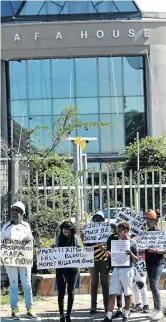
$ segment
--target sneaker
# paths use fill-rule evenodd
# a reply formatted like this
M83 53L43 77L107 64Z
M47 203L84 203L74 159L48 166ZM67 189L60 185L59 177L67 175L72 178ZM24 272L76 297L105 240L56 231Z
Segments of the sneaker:
M35 313L35 311L34 313L32 308L31 306L28 310L27 308L27 314L28 318L33 319L37 317Z
M156 311L156 312L151 318L152 321L156 321L162 318L164 315L162 311Z
M65 317L64 316L60 316L60 322L66 322Z
M71 319L69 315L67 315L66 318L66 322L71 322Z
M118 310L116 312L112 317L112 319L114 319L121 318L123 315L122 311Z
M138 304L134 306L131 310L132 313L138 312L142 312L142 309L141 304Z
M20 319L19 310L17 306L16 308L12 308L12 314L11 314L13 319L18 320Z
M128 322L129 319L127 317L123 316L122 322Z
M144 305L143 308L143 313L149 313L149 306L148 305Z
M152 316L156 314L156 310L155 309L147 316L150 318L154 317Z
M106 318L101 322L112 322L112 319L109 319L108 317L104 317Z

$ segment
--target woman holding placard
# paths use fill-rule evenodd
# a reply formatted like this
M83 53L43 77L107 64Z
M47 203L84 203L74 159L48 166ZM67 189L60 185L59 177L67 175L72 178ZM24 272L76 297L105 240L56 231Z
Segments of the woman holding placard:
M78 268L58 268L60 269L56 269L56 279L58 294L58 301L60 316L60 322L69 322L71 321L70 317L74 300L74 292L77 281L78 280L79 272ZM68 221L65 221L61 224L60 229L60 235L56 237L56 247L66 247L79 246L78 239L79 238L75 235L76 231L75 227L72 222ZM67 284L68 301L67 310L67 314L65 317L64 312L64 299L65 295L66 286Z
M10 302L12 310L12 318L16 320L20 320L19 310L17 305L18 303L18 274L19 274L24 293L26 309L27 309L27 314L28 318L36 318L36 314L34 313L32 308L33 302L31 280L31 265L23 267L14 263L16 265L11 266L4 263L8 275L10 286ZM18 241L24 246L29 243L33 241L32 233L28 222L22 220L25 213L25 206L22 202L18 201L11 206L11 220L5 224L2 228L1 234L1 238L5 240L7 244L9 241L9 247L11 242L15 242ZM9 256L15 256L16 251L9 251L14 254ZM21 255L21 250L20 253Z
M154 304L154 309L153 313L149 316L151 320L156 321L163 317L163 314L161 308L161 300L159 290L159 283L161 275L164 269L165 263L164 255L165 251L164 250L146 249L145 253L145 257L147 272L150 284L150 288L152 292ZM145 215L148 231L159 231L158 227L157 229L158 216L156 212L150 209Z

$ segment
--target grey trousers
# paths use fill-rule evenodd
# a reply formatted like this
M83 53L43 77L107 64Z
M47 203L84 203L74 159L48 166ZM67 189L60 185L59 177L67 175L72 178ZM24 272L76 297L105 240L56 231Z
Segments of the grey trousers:
M94 267L92 268L90 268L91 284L91 307L92 309L96 309L97 305L97 296L99 280L99 275L100 273L100 278L102 289L103 297L103 301L105 310L107 310L109 294L109 289L108 280L109 274L108 265L107 261L102 262L98 261L94 261Z

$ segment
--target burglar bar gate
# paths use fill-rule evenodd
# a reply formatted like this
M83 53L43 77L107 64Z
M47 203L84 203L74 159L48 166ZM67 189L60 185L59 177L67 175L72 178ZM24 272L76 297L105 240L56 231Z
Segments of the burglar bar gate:
M76 215L77 223L84 218L84 213L95 213L96 210L110 209L112 207L127 206L133 208L138 212L141 210L145 211L150 208L154 209L158 208L162 209L162 205L166 202L166 173L160 170L156 171L154 170L146 172L124 171L126 170L118 171L107 170L106 172L102 171L97 172L93 171L87 171L72 173L68 173L68 180L64 179L62 174L55 180L53 171L51 174L44 171L42 178L37 171L33 179L33 185L29 174L24 172L22 175L20 172L19 191L19 199L23 201L23 196L26 188L33 189L33 198L35 195L36 203L36 212L37 214L41 203L56 210L57 199L58 197L62 206L67 207L70 219L73 215L73 205L75 202L76 208ZM28 198L29 215L31 212L31 197L29 193ZM108 210L108 218L110 212Z

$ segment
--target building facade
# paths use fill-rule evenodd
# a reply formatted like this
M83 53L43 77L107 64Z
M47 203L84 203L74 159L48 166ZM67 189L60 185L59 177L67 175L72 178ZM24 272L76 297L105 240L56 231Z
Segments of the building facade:
M162 8L162 12L154 12L151 7L151 13L141 11L141 4L137 1L69 1L64 6L64 1L55 2L47 1L2 1L4 8L9 3L16 3L12 11L16 10L14 20L8 8L2 10L2 52L1 56L2 92L2 133L4 138L9 139L9 124L12 119L17 129L15 136L16 142L26 132L37 126L47 125L48 130L42 129L39 137L31 136L31 144L37 148L49 147L52 139L49 135L49 130L56 132L54 125L63 109L70 105L77 106L80 119L86 122L94 121L109 122L108 127L102 130L95 128L76 130L71 136L94 137L98 139L88 143L84 152L88 154L88 162L93 162L98 170L107 162L115 160L125 145L133 141L138 131L141 138L147 135L156 137L166 130L166 13L166 8ZM69 141L63 141L56 148L55 152L62 154L71 153L71 147Z

